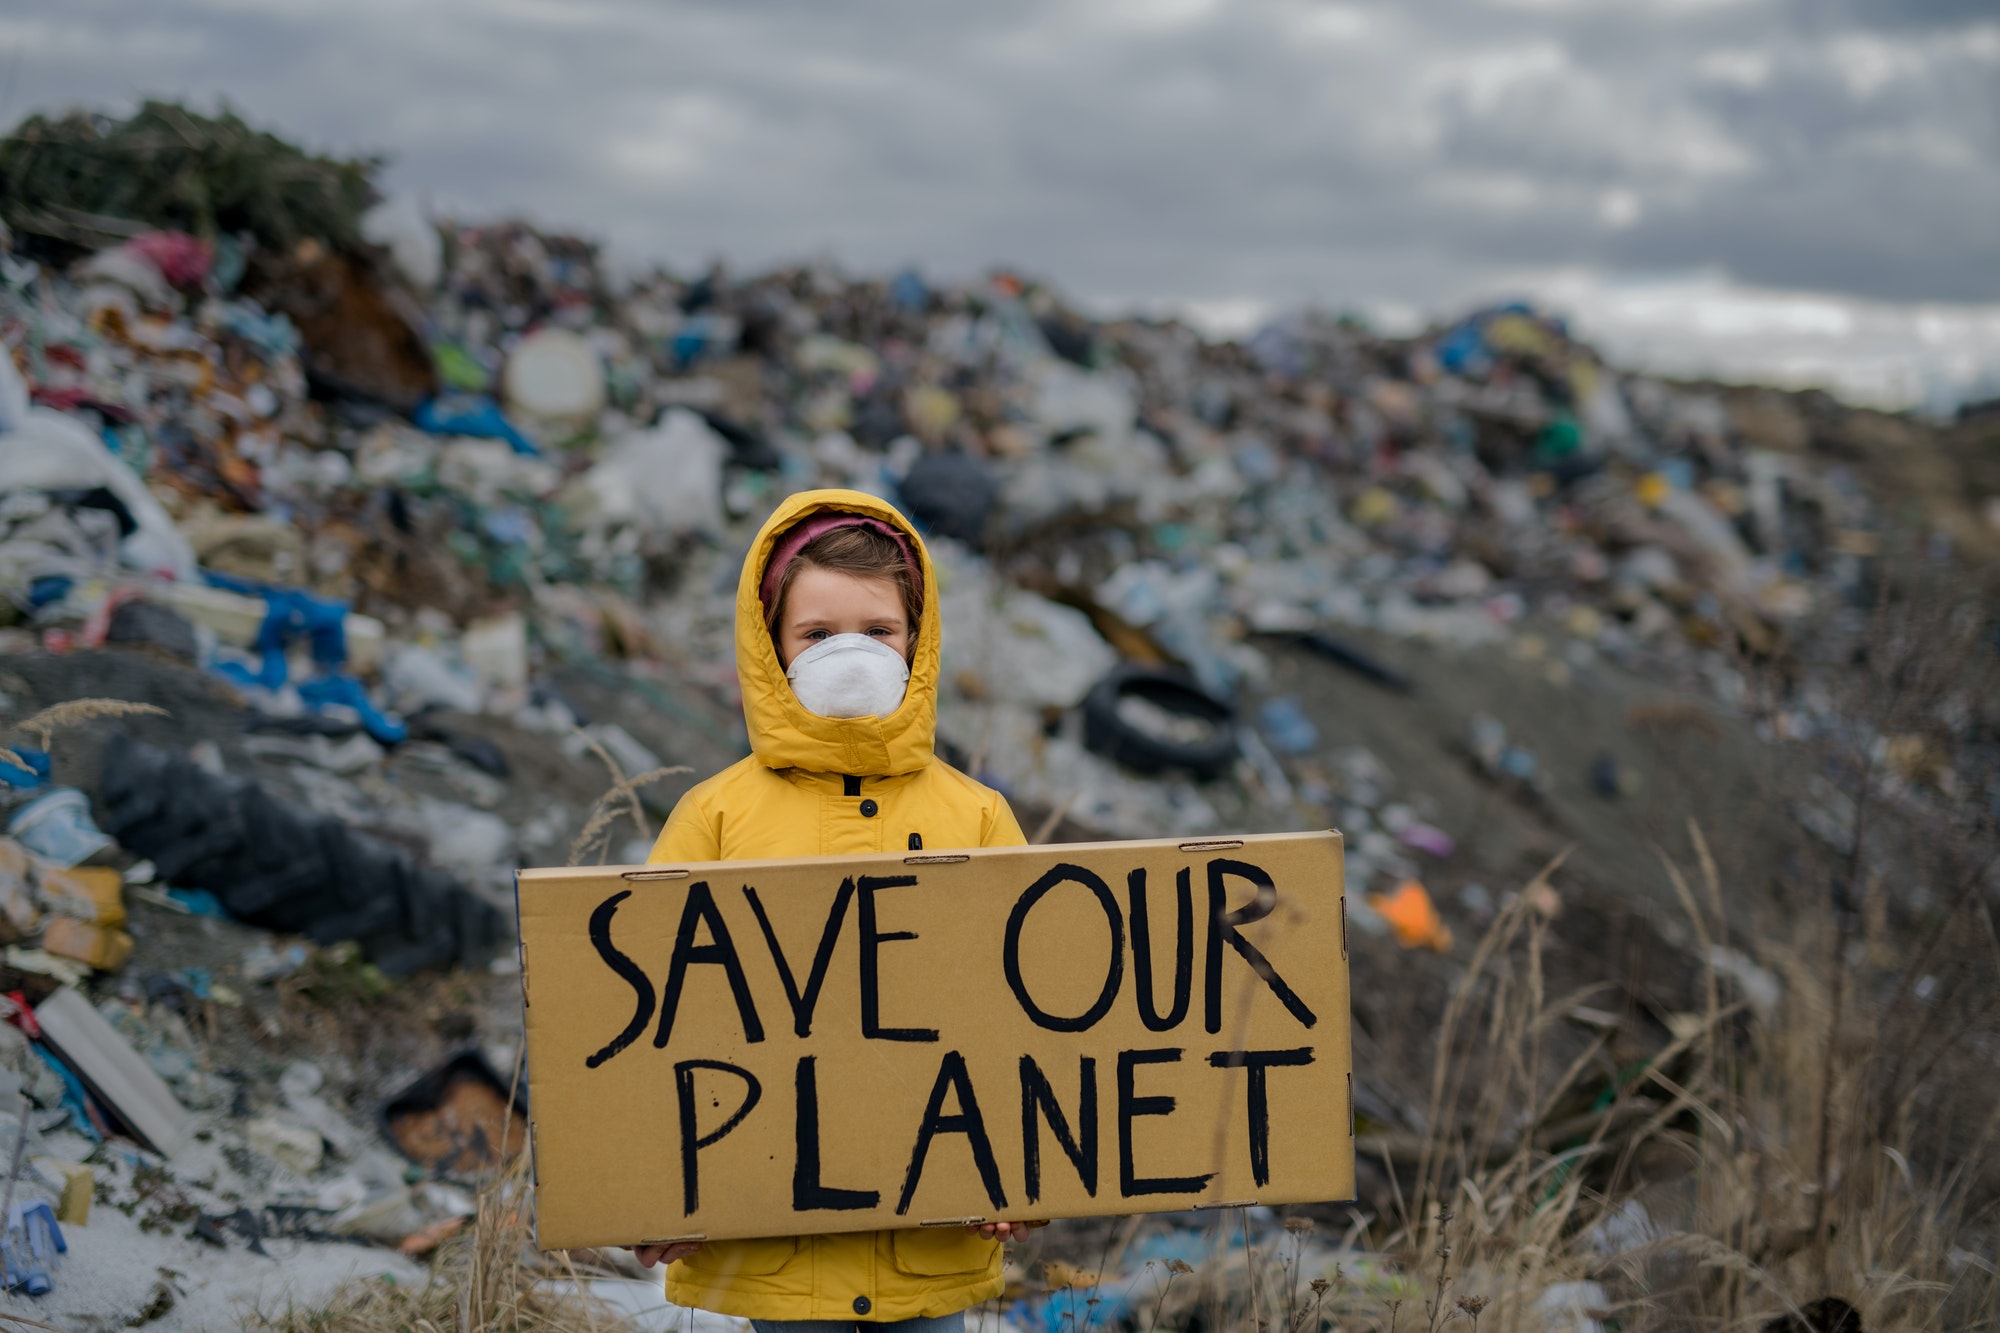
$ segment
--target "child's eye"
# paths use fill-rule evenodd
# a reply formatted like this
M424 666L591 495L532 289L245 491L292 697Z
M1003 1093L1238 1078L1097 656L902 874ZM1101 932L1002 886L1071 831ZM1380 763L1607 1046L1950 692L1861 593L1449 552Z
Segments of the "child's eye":
M827 637L828 631L821 629L815 629L807 632L805 637L810 640L819 640Z

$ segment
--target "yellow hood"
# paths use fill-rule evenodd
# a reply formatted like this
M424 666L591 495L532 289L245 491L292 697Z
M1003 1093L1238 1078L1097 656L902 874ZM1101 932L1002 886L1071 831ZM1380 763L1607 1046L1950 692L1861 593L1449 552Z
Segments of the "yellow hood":
M941 635L936 579L928 551L908 520L886 501L852 490L824 489L798 493L780 504L757 534L740 573L736 605L736 659L746 724L753 752L764 767L877 777L919 770L932 763ZM763 575L779 537L804 518L826 512L857 514L889 523L906 535L918 557L923 578L923 604L907 693L901 706L887 718L833 719L812 714L800 704L789 684L764 619L760 590Z

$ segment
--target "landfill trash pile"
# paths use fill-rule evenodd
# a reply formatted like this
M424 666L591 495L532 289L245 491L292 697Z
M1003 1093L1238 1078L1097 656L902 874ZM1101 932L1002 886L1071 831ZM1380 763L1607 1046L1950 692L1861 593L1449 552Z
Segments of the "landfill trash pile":
M1469 834L1425 788L1286 687L1312 663L1362 712L1427 698L1393 645L1506 667L1579 697L1609 675L1673 685L1779 746L1844 728L1821 642L1855 629L1910 496L1929 497L1932 556L1987 559L2000 535L1991 477L1897 491L1882 460L1933 426L1847 410L1823 396L1671 383L1613 368L1544 311L1502 305L1396 340L1349 320L1301 313L1226 343L1169 320L1088 320L1047 287L1006 271L962 287L809 268L610 278L595 244L522 225L433 221L406 199L375 200L367 165L306 158L241 126L150 104L132 122L35 120L0 152L7 230L0 241L0 667L10 727L66 673L116 656L227 702L212 736L134 727L68 769L47 730L0 753L0 920L11 999L0 1039L0 1109L29 1144L23 1190L52 1204L45 1230L82 1224L93 1189L210 1246L258 1249L270 1237L357 1237L421 1254L472 1212L463 1180L519 1150L508 1051L439 1051L372 1126L326 1098L315 1062L286 1062L268 1087L209 1058L203 1015L254 1011L274 987L508 964L511 870L563 861L604 785L742 754L732 647L736 570L755 526L790 492L843 485L898 501L933 540L947 641L940 751L1013 799L1031 833L1118 837L1338 825L1361 929L1410 949L1450 955L1455 937L1426 881L1464 856ZM1523 718L1473 714L1455 741L1461 770L1535 811L1566 781L1615 803L1642 790L1633 763L1606 750L1554 769ZM99 198L54 198L49 154L126 154L171 132L207 145L182 172ZM214 922L250 943L228 977L151 951L126 902L158 922ZM1963 761L1937 740L1883 738L1912 801L1950 794ZM277 163L320 183L318 193L174 195L187 172L253 180ZM672 723L673 749L578 696L614 687ZM650 831L635 822L583 845L610 861L640 859ZM1494 894L1465 881L1448 913L1475 927L1493 918ZM40 1247L10 1289L63 1280ZM1848 837L1832 800L1813 807L1823 839Z

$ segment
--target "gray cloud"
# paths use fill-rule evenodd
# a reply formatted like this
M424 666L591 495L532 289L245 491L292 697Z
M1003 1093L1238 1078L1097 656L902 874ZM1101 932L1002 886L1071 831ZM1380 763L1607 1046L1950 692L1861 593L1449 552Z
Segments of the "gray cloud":
M2000 299L2000 26L1977 0L1366 0L1031 0L1002 7L888 0L725 2L721 0L61 0L0 17L6 117L72 104L119 105L151 93L229 100L257 120L321 146L392 153L391 181L473 214L516 211L609 238L621 253L689 267L721 254L744 266L823 253L869 268L912 260L951 274L1011 261L1089 297L1438 302L1509 273L1567 265L1630 272L1717 267L1739 281L1905 300Z

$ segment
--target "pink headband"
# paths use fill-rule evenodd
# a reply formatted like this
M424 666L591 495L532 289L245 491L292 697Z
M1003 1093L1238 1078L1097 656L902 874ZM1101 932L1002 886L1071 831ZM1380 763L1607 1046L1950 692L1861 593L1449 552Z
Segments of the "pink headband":
M809 543L828 532L845 527L863 527L891 538L899 548L921 592L923 586L921 565L908 538L893 526L878 519L847 513L822 513L804 519L786 531L777 541L765 570L760 588L760 598L768 612L775 602L784 571Z

